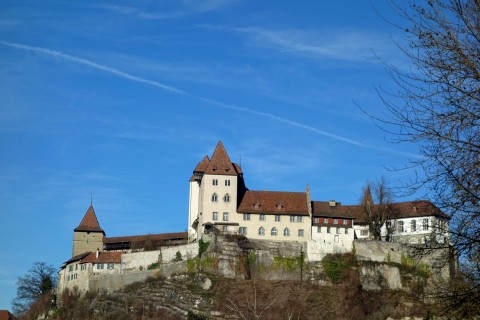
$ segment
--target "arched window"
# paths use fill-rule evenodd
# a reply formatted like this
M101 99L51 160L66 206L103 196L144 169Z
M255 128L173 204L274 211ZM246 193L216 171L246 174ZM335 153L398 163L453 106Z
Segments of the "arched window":
M227 192L227 194L225 194L223 198L224 202L229 203L230 201L230 196Z
M288 228L285 228L283 234L285 237L289 237L290 233Z
M271 236L277 236L277 228L275 227L274 226L271 230Z
M213 193L211 198L212 200L212 202L217 202L218 198L217 194L215 193Z
M264 227L260 227L258 230L258 235L263 236L265 235L265 231Z

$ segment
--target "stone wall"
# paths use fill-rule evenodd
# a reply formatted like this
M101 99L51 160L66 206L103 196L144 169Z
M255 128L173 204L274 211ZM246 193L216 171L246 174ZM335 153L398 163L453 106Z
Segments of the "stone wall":
M158 269L141 271L99 276L90 276L89 281L89 291L105 290L108 292L112 292L121 289L130 284L137 282L144 281L150 277L165 277L167 278L177 274L183 274L187 272L187 261L179 261L160 265Z
M161 250L150 251L146 251L123 254L121 258L122 268L122 272L137 271L146 270L151 265L155 263L168 263L175 260L178 252L180 252L182 260L192 259L198 255L198 243L192 243L183 245L167 247L162 247Z

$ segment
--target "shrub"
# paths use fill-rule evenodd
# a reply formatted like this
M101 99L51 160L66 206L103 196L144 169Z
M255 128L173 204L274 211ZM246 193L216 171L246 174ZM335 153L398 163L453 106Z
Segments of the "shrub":
M203 241L203 239L200 239L199 244L199 251L198 256L201 257L204 252L208 249L210 242L206 241Z
M181 255L180 251L177 251L176 254L175 261L180 261L184 260L182 258L182 253Z
M151 270L159 268L159 264L160 263L157 262L153 263L147 267L147 270Z
M354 256L351 254L328 254L323 258L322 263L323 268L326 275L329 279L335 283L339 282L341 277L344 272L352 268L355 264Z

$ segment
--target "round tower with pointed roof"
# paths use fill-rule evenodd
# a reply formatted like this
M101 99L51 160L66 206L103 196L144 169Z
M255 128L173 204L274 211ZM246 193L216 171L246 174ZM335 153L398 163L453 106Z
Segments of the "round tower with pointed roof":
M72 258L80 254L87 252L92 252L97 250L102 251L103 249L103 238L105 234L104 230L100 226L97 218L92 203L88 209L80 223L78 227L74 229L73 247L72 254Z

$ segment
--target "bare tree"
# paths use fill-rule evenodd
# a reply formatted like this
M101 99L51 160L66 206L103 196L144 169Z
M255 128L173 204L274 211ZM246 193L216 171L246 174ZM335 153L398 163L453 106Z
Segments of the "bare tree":
M414 66L407 71L391 66L388 70L398 89L394 92L378 89L381 98L386 108L386 117L377 117L381 127L394 134L396 141L418 144L421 157L410 162L418 172L418 178L407 185L411 192L425 191L438 207L452 216L451 225L451 239L469 273L469 292L463 296L480 301L480 48L480 0L429 0L405 2L392 0L390 3L392 8L403 21L394 25L404 32L405 45L398 44L400 48ZM471 310L478 313L479 308Z
M382 176L380 181L376 182L373 186L368 182L363 190L361 200L361 204L364 214L365 220L369 227L370 234L373 235L374 240L381 240L381 231L382 227L388 220L392 219L392 214L393 212L391 204L392 198L392 192L388 186L384 177ZM386 228L391 231L394 229L390 228ZM373 195L372 192L372 187L373 189Z
M52 266L48 265L44 262L35 262L25 275L18 278L17 281L17 294L12 303L13 309L16 314L22 314L28 311L31 306L38 300L45 300L44 297L51 294L56 285L56 269ZM47 302L50 303L49 299Z

